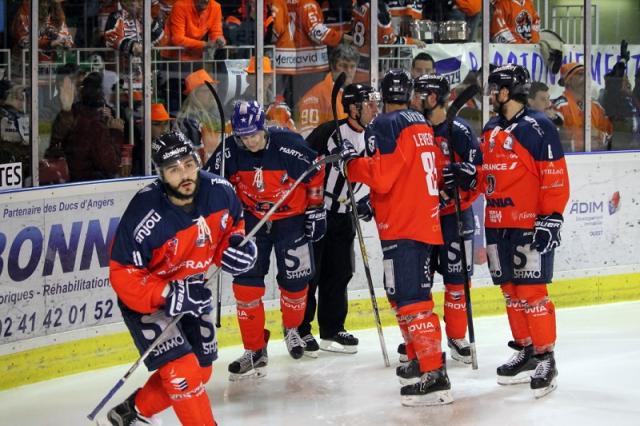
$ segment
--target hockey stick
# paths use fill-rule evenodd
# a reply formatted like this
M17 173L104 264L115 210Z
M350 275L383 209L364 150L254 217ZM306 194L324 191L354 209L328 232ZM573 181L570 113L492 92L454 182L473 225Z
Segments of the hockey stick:
M225 118L221 100L212 84L206 80L205 84L215 99L220 117L221 127L221 136L222 154L221 165L222 175L224 175L225 167L225 155L226 151L225 138ZM216 328L221 328L221 317L222 295L222 277L219 273L217 276L216 289L216 313L215 324Z
M458 234L458 241L460 245L462 269L464 277L464 290L471 356L472 364L472 369L478 370L477 356L475 344L475 337L470 290L470 278L468 268L468 261L464 242L461 203L459 190L456 184L453 189L455 206L456 219ZM453 147L453 122L459 111L462 107L478 93L479 89L478 85L470 85L455 99L448 109L446 118L448 126L449 159L452 164L455 163L455 159Z
M381 323L380 316L374 289L373 282L369 265L367 252L364 241L363 234L359 220L356 207L357 205L352 185L348 178L346 164L344 170L346 184L351 205L351 209L361 252L366 276L368 284L373 311L380 342L385 367L389 367L390 364ZM346 75L344 72L339 75L334 83L331 96L331 102L334 122L338 139L338 145L342 148L343 142L338 120L336 103L338 94L346 79Z
M181 314L174 317L167 326L145 351L134 363L124 375L109 391L87 417L90 420L94 420L97 414L124 384L137 368L149 355L162 340L167 336L169 332L180 320L184 314ZM340 160L340 154L332 154L324 157L316 161L307 168L272 207L269 210L243 239L239 246L242 246L258 232L261 228L284 202L292 192L310 173L328 163L336 162ZM217 266L205 283L206 285L220 274L221 268Z

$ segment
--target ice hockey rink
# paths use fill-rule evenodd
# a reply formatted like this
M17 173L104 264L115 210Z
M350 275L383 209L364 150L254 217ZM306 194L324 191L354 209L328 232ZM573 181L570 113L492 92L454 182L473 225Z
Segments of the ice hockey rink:
M242 347L223 347L212 378L207 386L218 425L539 425L640 425L640 302L620 303L558 310L558 340L556 351L559 373L557 390L540 400L535 400L528 385L500 386L495 383L495 368L513 352L505 346L509 329L505 316L483 317L475 320L479 370L448 360L448 369L455 401L451 406L412 408L401 407L395 369L398 364L396 348L401 336L394 327L385 328L384 333L391 361L391 368L384 367L376 329L360 330L356 334L361 340L358 355L346 355L321 352L318 359L305 358L297 361L290 358L281 340L271 340L269 348L270 357L267 376L256 381L229 383L226 371L227 364L242 353ZM0 393L0 425L89 425L86 416L129 367L124 365L24 386ZM141 366L107 406L119 402L144 382L149 373ZM159 416L165 426L179 425L172 411L168 409Z

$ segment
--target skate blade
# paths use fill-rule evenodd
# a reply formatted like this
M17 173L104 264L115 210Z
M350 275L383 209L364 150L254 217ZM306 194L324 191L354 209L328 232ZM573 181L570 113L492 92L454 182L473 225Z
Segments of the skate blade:
M472 359L470 355L468 356L464 356L457 353L454 352L456 351L451 351L451 357L452 359L462 363L468 365L472 363Z
M420 377L405 378L398 376L399 383L404 386L411 385L418 383L420 381Z
M426 406L434 406L450 404L454 401L450 390L445 390L426 394L428 395L401 395L401 402L403 406L413 407Z
M113 426L114 423L113 423L105 416L99 419L95 419L95 422L97 426ZM153 417L146 419L151 422L147 424L154 426L162 426L162 420L153 416Z
M253 379L258 379L266 376L266 367L259 367L242 374L233 373L229 373L229 381L236 382Z
M553 391L557 388L556 378L554 378L550 384L550 385L544 388L536 389L532 390L534 391L534 395L536 399L539 399L545 396Z
M353 345L343 345L337 342L329 340L321 340L320 345L320 349L325 351L337 353L353 354L357 353L357 346Z
M309 351L305 350L303 354L305 356L310 358L317 359L319 355L319 353L318 355L319 350L315 351Z
M533 374L534 370L528 370L521 372L514 376L503 376L497 375L497 383L501 385L510 385L530 383L531 379L531 374Z

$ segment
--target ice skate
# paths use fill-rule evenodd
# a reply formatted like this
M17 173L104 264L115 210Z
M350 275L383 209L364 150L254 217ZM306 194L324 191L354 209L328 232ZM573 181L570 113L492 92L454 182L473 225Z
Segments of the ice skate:
M359 340L354 336L350 333L346 331L340 331L330 338L322 339L320 345L320 349L326 351L340 353L353 354L357 353L357 347Z
M457 361L461 362L465 364L472 364L471 350L469 342L464 338L460 339L456 339L448 338L447 341L448 346L451 350L451 358Z
M238 381L253 378L260 378L266 376L266 367L268 363L268 359L267 346L270 335L269 330L264 330L265 344L264 348L257 351L246 350L243 355L228 366L229 376L229 381Z
M418 382L401 388L401 403L405 406L432 406L449 404L453 402L453 398L451 394L451 385L446 371L446 367L444 364L441 368L429 372L423 373Z
M396 374L398 377L400 384L404 386L414 384L419 382L422 375L419 364L418 360L415 359L402 364L396 368Z
M310 332L309 334L302 336L302 339L306 345L304 348L304 355L308 357L314 358L318 358L319 350L320 349L318 343L314 337Z
M554 354L553 352L549 352L533 356L537 363L535 371L531 377L531 381L530 386L534 393L535 398L541 398L556 389L557 385L556 380L558 373L555 363Z
M149 418L142 416L135 407L135 398L139 390L139 388L123 402L109 410L106 420L98 421L97 424L103 426L137 426L148 425L159 426L162 424L159 419Z
M297 328L283 328L284 340L288 351L292 358L296 359L300 359L304 354L306 344L299 334Z
M524 346L524 347L517 344L513 341L509 341L508 346L517 351L506 363L497 368L497 383L503 385L508 385L525 383L529 383L531 374L536 368L537 363L533 355L533 349L532 345Z

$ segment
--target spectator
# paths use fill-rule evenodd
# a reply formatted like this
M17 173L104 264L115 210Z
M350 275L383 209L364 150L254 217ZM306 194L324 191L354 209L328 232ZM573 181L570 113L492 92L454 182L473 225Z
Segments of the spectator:
M165 133L169 131L171 127L171 118L167 111L162 103L155 103L151 105L151 135L152 139L154 139Z
M475 37L481 18L482 0L455 0L455 1L445 15L447 20L458 20L467 22L468 40L473 41Z
M623 57L605 77L605 87L602 97L602 105L607 115L610 119L612 123L615 145L615 149L626 149L637 148L640 141L640 115L633 99L633 94L630 83L626 74L627 69L626 65L628 58Z
M557 113L559 122L563 125L561 136L566 136L560 140L570 139L572 151L584 151L585 147L584 132L584 104L585 100L584 85L584 65L574 62L563 64L560 69L561 77L559 84L565 87L563 94L552 102ZM592 150L610 149L613 127L602 106L596 100L591 101Z
M157 19L163 23L167 22L169 16L173 7L177 0L152 0L152 18Z
M435 61L432 56L425 52L421 52L414 57L412 61L411 72L412 79L415 79L423 75L428 74L432 74L436 72Z
M69 63L58 67L56 72L54 97L43 104L40 109L39 119L43 122L52 122L63 108L63 104L68 104L68 110L70 110L71 106L76 99L77 88L81 81L78 67L75 64Z
M515 43L519 44L538 43L540 39L539 33L540 29L540 18L532 0L523 0L519 1L507 0L495 0L493 12L491 16L490 33L490 38L493 43Z
M557 125L561 125L562 123L550 100L549 88L545 83L534 81L531 85L527 99L529 108L546 114L549 119Z
M295 114L297 126L301 134L305 137L309 135L313 129L321 124L333 119L331 100L331 95L335 79L344 71L347 77L344 84L348 85L352 83L355 76L359 55L353 46L345 44L340 44L332 53L330 60L330 73L328 73L324 80L314 86L304 95L296 106L296 113ZM341 104L341 92L336 101L336 106L339 120L346 117Z
M203 60L203 50L225 47L226 41L223 35L221 5L213 0L183 0L175 4L170 14L167 28L169 44L186 49L179 54L170 50L163 53L167 57L179 57L183 60Z
M15 163L21 163L21 181L22 187L31 186L31 148L29 132L29 116L24 112L25 98L25 86L18 85L9 80L0 80L0 164Z
M82 181L113 178L118 175L121 157L121 147L124 141L124 122L118 118L114 118L111 109L105 105L100 73L92 72L83 80L80 92L80 101L72 106L68 112L64 107L53 122L51 141L51 146L61 146L65 153L68 162L71 181Z

